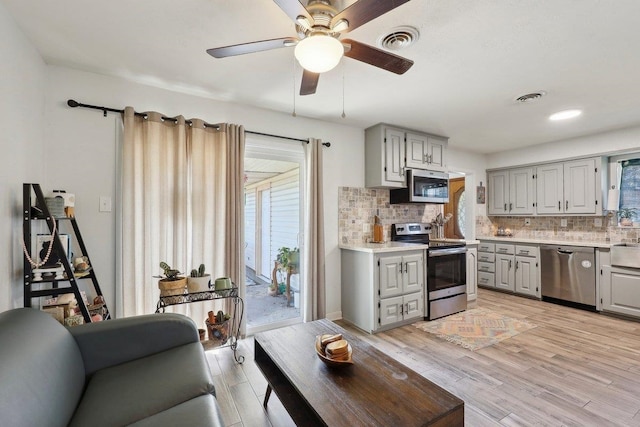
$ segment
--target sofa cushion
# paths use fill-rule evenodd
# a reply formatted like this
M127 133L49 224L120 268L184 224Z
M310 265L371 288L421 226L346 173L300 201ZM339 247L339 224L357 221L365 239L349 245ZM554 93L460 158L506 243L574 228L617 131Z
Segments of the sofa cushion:
M83 398L71 422L71 426L89 426L96 427L103 426L126 425L159 413L203 394L213 394L215 390L210 370L201 344L197 342L177 347L166 351L98 371L90 378Z
M211 394L207 394L188 401L162 412L135 423L130 426L135 427L156 427L195 426L222 426L224 425L216 399Z
M81 396L85 381L83 361L75 341L66 328L49 315L33 308L21 308L0 313L0 392L0 413L2 417L0 424L15 426L65 426L71 418Z

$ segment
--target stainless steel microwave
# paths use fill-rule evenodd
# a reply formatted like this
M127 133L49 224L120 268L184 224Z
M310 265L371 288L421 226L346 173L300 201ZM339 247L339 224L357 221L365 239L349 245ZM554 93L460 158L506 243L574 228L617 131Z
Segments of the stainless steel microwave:
M392 189L390 192L390 204L413 203L429 203L444 204L449 202L449 177L447 173L432 171L412 169L406 169L406 188L398 189Z

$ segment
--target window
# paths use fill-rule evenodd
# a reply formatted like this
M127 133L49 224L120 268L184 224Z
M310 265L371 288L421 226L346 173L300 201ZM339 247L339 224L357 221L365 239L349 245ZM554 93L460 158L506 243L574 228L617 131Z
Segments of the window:
M630 218L636 223L640 217L640 159L630 159L621 162L622 170L621 174L620 189L619 211L624 212L629 209L631 214Z
M466 235L465 225L466 217L466 210L465 193L464 188L458 198L457 205L457 218L456 216L457 223L457 227L459 232L458 234L464 238Z

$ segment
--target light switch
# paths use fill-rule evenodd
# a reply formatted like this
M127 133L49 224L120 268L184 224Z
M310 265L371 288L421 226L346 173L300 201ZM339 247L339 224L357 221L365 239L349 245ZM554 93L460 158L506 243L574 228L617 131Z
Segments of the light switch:
M111 212L112 210L112 201L110 197L108 196L100 196L99 203L99 212Z
M531 225L531 218L525 218L524 223L526 226Z

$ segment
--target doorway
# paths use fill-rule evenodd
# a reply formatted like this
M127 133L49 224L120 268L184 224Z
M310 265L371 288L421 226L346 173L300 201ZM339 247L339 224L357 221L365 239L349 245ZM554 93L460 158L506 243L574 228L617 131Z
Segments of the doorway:
M451 178L449 182L449 202L444 205L444 213L445 219L450 213L452 216L450 220L444 224L444 234L445 238L460 239L465 239L466 235L466 222L467 218L466 211L465 176L460 177Z
M299 143L282 142L267 138L251 138L247 136L245 156L245 261L246 281L245 304L248 335L302 321L304 287L301 280L299 261L303 252L301 245L302 228L304 152Z

